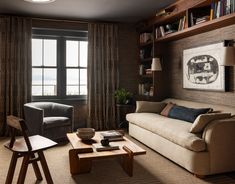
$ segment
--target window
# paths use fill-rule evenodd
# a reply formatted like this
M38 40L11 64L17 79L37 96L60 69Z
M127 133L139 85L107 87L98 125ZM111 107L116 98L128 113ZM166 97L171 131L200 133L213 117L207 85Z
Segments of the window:
M87 32L81 32L50 30L33 29L32 48L32 94L33 98L81 98L87 96L87 57L88 47L87 36Z

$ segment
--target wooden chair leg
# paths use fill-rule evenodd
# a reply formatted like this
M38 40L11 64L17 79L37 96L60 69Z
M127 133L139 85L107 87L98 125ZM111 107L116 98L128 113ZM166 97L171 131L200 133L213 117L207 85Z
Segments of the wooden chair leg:
M37 162L38 161L36 161L32 163L33 167L37 180L42 180L43 179L38 165ZM32 153L31 158L34 159L35 157L34 153Z
M5 183L6 184L11 184L13 179L14 174L17 161L18 155L17 153L13 152L13 153L10 164L7 176Z
M44 155L42 151L39 151L38 153L42 167L43 170L48 184L53 184L53 182L49 169Z
M25 178L26 175L29 162L30 156L31 155L27 154L23 157L23 159L19 175L18 179L17 184L24 184Z

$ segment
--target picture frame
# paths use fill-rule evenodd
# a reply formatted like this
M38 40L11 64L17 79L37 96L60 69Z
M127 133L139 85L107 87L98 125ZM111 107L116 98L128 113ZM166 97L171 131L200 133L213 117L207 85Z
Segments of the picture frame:
M226 90L225 81L225 66L221 66L221 64L223 57L222 51L222 47L224 47L224 42L220 42L218 43L212 44L204 46L193 48L187 49L183 51L183 88L188 89L202 90L217 91L224 91Z

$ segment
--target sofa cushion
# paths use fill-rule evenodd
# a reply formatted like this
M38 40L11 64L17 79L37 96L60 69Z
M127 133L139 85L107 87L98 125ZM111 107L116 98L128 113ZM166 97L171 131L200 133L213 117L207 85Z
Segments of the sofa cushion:
M224 119L229 118L231 117L231 113L211 113L207 114L202 114L198 116L192 125L192 126L190 130L191 133L199 133L203 131L204 129L211 121L219 119Z
M162 110L166 105L166 103L164 102L157 102L141 101L137 101L136 104L136 112L138 113L145 112L160 113Z
M71 123L69 118L65 117L44 117L43 120L43 126L46 128L51 128L61 126L67 126L68 124L68 127Z
M162 116L158 114L150 113L130 113L132 114L127 114L126 119L130 122L134 124L147 130L157 134L172 142L190 150L198 152L200 151L204 151L206 148L206 144L204 140L202 139L197 135L189 132L190 128L191 128L191 124L185 121L170 118Z
M198 109L190 108L182 106L174 105L171 109L168 116L169 117L176 119L183 120L188 122L192 122L193 123L197 117L198 116L201 114L203 114L208 112L212 109L210 108L204 108Z

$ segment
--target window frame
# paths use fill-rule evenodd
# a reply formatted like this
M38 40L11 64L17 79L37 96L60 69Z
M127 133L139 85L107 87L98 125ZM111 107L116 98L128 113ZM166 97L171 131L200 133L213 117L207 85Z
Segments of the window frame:
M49 29L37 28L33 28L32 33L32 39L56 39L57 41L57 68L57 94L54 96L32 96L33 101L44 100L85 100L87 99L87 95L66 95L66 85L67 80L66 69L70 67L66 67L66 40L84 41L88 41L88 33L87 31L67 30ZM88 73L88 67L81 67L79 66L75 68L82 69L86 69ZM43 68L42 66L32 66L32 70L34 68ZM79 79L79 87L80 85L80 77ZM50 68L50 66L48 67L46 66L45 68ZM56 67L51 67L54 68Z

